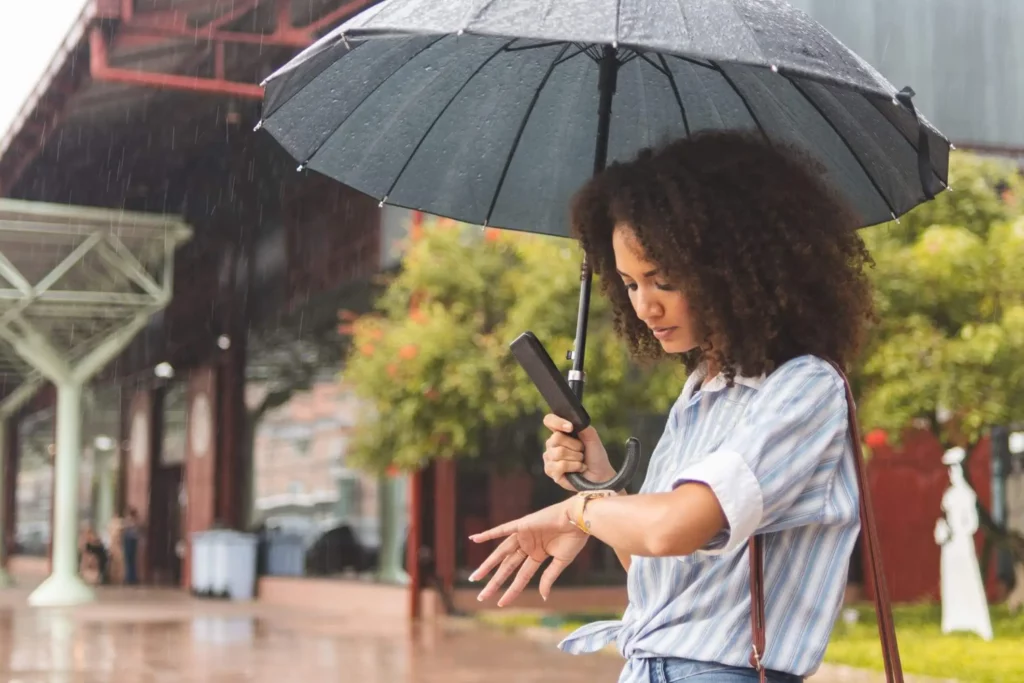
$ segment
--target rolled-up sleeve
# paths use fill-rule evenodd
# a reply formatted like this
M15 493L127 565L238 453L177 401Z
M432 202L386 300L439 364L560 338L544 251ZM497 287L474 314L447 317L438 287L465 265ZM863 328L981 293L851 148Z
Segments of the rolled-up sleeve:
M701 550L706 553L717 554L730 552L746 542L754 534L821 522L838 463L847 450L848 434L848 413L845 388L834 368L819 358L807 356L789 361L771 374L745 408L739 422L719 448L683 470L674 481L673 488L691 482L703 483L715 493L727 521L726 527Z

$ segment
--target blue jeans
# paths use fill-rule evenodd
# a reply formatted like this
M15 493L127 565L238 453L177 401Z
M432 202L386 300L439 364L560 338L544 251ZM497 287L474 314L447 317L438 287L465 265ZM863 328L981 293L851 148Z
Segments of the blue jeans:
M650 658L646 660L650 683L678 683L684 681L688 683L756 683L759 679L757 671L752 668L739 668L711 662L702 662L693 660L676 658ZM802 683L803 678L796 675L768 670L767 675L768 683Z

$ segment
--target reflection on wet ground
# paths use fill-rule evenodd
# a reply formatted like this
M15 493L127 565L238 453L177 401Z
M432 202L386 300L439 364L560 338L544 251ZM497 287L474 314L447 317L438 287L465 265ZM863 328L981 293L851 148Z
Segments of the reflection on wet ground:
M0 682L137 683L188 681L215 683L295 681L305 683L327 681L373 683L463 683L616 681L622 663L618 658L606 656L575 657L559 653L554 647L474 627L469 622L448 622L432 627L411 628L403 622L343 619L335 616L251 604L243 605L194 600L177 591L115 589L101 591L98 603L67 610L27 608L27 590L0 591Z

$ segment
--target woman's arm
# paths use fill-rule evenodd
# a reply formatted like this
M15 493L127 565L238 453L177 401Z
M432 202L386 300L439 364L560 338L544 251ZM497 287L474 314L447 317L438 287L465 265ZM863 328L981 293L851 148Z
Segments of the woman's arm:
M707 545L725 526L726 519L716 496L708 486L698 483L685 483L669 493L644 494L595 498L588 501L583 517L591 535L612 547L627 570L631 555L646 556L678 556L690 554ZM572 522L579 513L581 500L574 499L566 512Z
M628 552L616 548L609 544L609 547L611 547L624 570L628 572L630 568L632 555ZM629 495L624 490L616 494L617 496L622 497Z

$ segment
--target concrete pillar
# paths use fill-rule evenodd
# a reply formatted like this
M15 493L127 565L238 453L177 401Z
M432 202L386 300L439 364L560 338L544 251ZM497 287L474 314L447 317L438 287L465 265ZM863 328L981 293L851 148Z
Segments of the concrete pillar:
M394 474L381 476L378 483L378 495L381 547L379 579L385 582L405 584L411 579L403 568L404 559L402 553L404 537L403 529L405 494L408 485L407 478L403 475Z
M78 477L81 446L82 408L82 383L72 380L67 380L57 385L57 441L56 445L53 547L52 573L29 597L29 604L36 606L63 606L79 604L90 601L94 598L93 592L78 576Z

